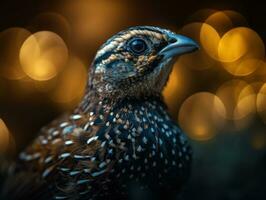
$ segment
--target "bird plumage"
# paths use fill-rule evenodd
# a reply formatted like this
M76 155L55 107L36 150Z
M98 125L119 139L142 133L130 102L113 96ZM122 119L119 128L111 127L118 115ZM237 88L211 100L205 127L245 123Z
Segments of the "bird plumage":
M184 135L178 126L170 117L161 95L161 91L166 82L172 67L174 56L164 59L165 54L159 54L163 49L167 48L169 44L177 42L177 37L174 41L170 41L175 34L167 30L154 27L134 27L121 32L109 39L98 51L90 70L89 79L86 93L80 105L69 115L65 115L43 128L35 141L24 151L20 155L12 176L23 176L23 174L34 174L34 181L8 184L6 185L19 184L26 185L35 184L37 194L42 187L45 194L57 199L125 199L133 191L177 191L186 180L190 170L191 150ZM5 187L5 195L15 192ZM24 187L22 191L30 193Z

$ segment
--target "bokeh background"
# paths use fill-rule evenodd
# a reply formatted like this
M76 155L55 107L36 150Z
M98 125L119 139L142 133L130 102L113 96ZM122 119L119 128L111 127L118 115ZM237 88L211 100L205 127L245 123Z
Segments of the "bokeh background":
M141 25L154 25L167 28L194 38L201 46L201 50L196 53L184 56L176 63L164 93L170 112L190 138L194 151L194 160L192 174L182 196L186 200L195 199L216 200L266 199L266 67L265 52L266 32L265 16L266 8L261 1L228 0L224 1L160 0L112 0L5 0L1 0L0 7L0 155L13 157L36 137L39 129L54 118L64 112L71 111L82 97L87 77L87 70L98 47L108 38L117 32L130 26Z

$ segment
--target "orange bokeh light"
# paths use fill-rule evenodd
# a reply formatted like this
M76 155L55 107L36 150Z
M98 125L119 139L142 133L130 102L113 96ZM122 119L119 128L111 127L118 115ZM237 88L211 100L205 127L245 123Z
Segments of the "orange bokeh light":
M179 114L178 120L181 127L188 135L191 138L197 140L208 140L214 137L219 132L221 128L224 124L224 118L226 114L226 111L222 101L218 97L211 93L207 92L200 92L191 96L185 100L180 109Z
M61 106L66 107L72 107L76 105L80 100L84 94L85 88L87 81L87 70L85 66L80 59L77 58L72 56L66 66L64 71L62 73L58 78L58 82L55 89L52 93L51 97L53 101L60 104Z
M23 70L28 76L34 80L41 81L49 80L57 75L62 69L67 61L68 57L68 50L63 40L56 34L52 32L48 31L42 31L34 34L27 38L23 44L20 51L20 61L22 65Z

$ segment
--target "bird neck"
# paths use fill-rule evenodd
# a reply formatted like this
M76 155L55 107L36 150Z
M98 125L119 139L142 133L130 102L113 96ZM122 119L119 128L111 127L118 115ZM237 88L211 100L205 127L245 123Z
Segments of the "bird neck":
M94 90L89 90L91 91L87 91L83 99L76 109L75 109L74 113L82 113L84 114L93 112L94 113L104 112L105 113L110 113L115 107L119 107L122 105L127 104L127 102L138 102L138 104L141 104L148 101L155 101L161 104L161 105L165 105L163 101L162 95L154 95L138 97L125 97L121 98L115 97L104 97L98 94L98 92Z

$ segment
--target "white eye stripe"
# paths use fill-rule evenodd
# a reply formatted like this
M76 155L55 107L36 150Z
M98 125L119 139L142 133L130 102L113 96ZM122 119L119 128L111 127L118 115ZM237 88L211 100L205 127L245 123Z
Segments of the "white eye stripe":
M101 64L105 65L111 63L111 62L116 60L124 58L123 57L123 55L115 54L110 55L107 59L101 61Z
M115 40L111 42L107 45L98 51L96 57L95 55L95 59L96 59L103 55L107 52L113 50L119 43Z
M120 36L119 36L112 41L101 49L98 52L95 58L96 59L105 54L106 52L111 51L115 48L121 43L128 40L129 39L133 36L138 35L146 35L154 37L160 40L161 39L162 39L165 37L161 34L153 31L147 30L130 30L124 34Z

